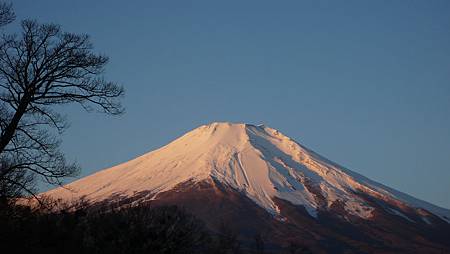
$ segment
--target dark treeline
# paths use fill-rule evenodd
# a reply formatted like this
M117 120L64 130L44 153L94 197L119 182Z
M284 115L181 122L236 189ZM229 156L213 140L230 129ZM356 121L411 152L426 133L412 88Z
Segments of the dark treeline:
M206 253L210 251L204 248L211 248L210 239L202 223L187 213L174 206L153 208L141 206L118 209L106 208L94 211L82 206L75 208L67 206L68 209L62 209L58 211L50 211L46 208L34 209L23 206L7 206L3 203L0 209L0 242L2 249L14 250L14 253L29 253L33 252L42 253Z
M175 206L152 207L147 205L140 205L132 207L120 207L106 206L94 208L88 206L82 201L68 205L64 203L51 201L42 199L40 205L35 202L34 206L26 205L19 205L15 202L6 202L4 198L0 202L0 245L3 250L11 250L15 253L125 253L131 254L136 253L215 253L220 254L255 253L275 253L271 251L265 251L263 238L259 235L255 235L255 242L240 243L238 234L227 228L225 224L220 227L219 232L212 232L205 227L204 223L182 209ZM275 251L277 253L310 253L297 245L290 245L286 249Z

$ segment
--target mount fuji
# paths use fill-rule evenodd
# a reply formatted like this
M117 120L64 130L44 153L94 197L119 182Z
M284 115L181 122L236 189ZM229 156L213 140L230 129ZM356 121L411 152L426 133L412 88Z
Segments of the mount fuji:
M217 231L223 223L239 234L243 241L250 239L256 234L262 234L273 250L293 242L305 245L316 253L450 253L450 210L439 207L383 185L339 165L321 156L274 129L265 126L235 123L212 123L197 128L161 148L119 165L95 173L66 185L41 194L57 199L68 201L84 198L91 205L109 204L132 205L136 204L163 205L178 205L202 219L212 231Z

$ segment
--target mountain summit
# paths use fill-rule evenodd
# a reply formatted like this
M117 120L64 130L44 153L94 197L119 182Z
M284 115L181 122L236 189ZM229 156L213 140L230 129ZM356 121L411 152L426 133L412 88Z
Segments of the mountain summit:
M296 205L303 205L312 217L317 216L317 210L332 206L335 201L343 202L345 210L351 214L363 218L371 218L373 208L354 192L361 192L384 200L402 204L415 209L425 209L450 222L450 211L435 206L386 187L342 167L320 156L274 129L261 125L239 124L241 123L215 123L199 127L161 148L130 161L102 171L67 185L70 191L59 188L46 194L65 199L83 196L90 201L101 201L114 196L126 197L144 191L154 199L159 193L167 191L184 182L197 182L209 179L217 181L241 192L273 215L279 214L279 209L273 201L273 196L286 200Z
M260 216L267 225L259 227L267 231L276 224L284 225L288 228L305 226L311 223L319 223L316 229L298 229L282 230L278 234L282 240L282 235L308 231L310 239L302 241L310 241L325 233L316 231L327 226L322 223L325 219L340 224L395 225L404 228L428 229L431 233L449 230L450 211L417 199L373 181L326 159L276 130L265 126L235 123L212 123L197 128L161 148L114 167L103 170L69 184L64 188L57 188L43 194L56 198L67 200L83 197L92 204L108 202L137 203L142 202L183 205L206 221L213 228L217 226L218 216L229 214L227 218L234 221L233 216ZM427 236L419 235L424 246L428 243ZM211 204L210 211L201 208L201 204ZM258 231L257 222L247 227ZM354 233L365 229L353 228ZM328 232L324 239L335 233ZM243 225L235 225L238 229Z

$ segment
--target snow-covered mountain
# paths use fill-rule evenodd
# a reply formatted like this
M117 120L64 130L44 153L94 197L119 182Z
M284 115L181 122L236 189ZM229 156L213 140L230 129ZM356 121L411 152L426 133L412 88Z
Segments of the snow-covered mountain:
M90 201L101 201L114 196L131 196L140 191L150 191L149 195L155 199L159 193L168 191L181 183L190 181L197 182L210 178L227 185L243 193L257 204L273 215L279 214L279 210L272 197L277 197L305 207L311 216L317 217L317 209L329 207L338 200L344 202L346 211L362 218L371 218L373 208L353 192L359 192L419 209L425 209L450 222L450 211L430 204L384 186L336 164L311 151L274 129L262 125L256 126L247 124L213 123L195 129L167 145L159 149L117 166L99 172L67 185L71 191L60 188L47 192L50 196L66 199L76 198L83 196ZM317 199L315 191L323 196L325 202ZM400 214L400 210L394 212Z
M263 209L268 217L281 224L297 223L289 207L304 209L303 218L313 221L321 221L328 214L338 217L344 223L361 223L378 221L382 218L388 218L394 222L398 221L409 226L438 227L448 230L450 221L450 211L415 198L373 181L324 158L274 129L261 125L226 123L213 123L198 127L165 146L127 162L101 171L71 183L62 188L54 189L43 194L59 199L70 200L82 197L93 204L122 201L126 203L153 202L171 203L192 206L200 196L209 202L216 199L220 191L220 198L227 197L228 201L245 199L247 203L256 205L252 209ZM199 217L214 218L203 209ZM215 190L206 195L204 189L208 190L208 186ZM200 208L194 207L194 212Z

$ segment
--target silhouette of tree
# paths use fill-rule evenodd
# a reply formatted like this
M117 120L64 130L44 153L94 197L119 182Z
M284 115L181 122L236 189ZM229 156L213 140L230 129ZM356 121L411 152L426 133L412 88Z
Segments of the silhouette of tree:
M305 246L301 245L294 242L290 242L287 248L287 253L292 254L309 254L312 252Z
M238 234L228 227L225 222L222 221L220 224L219 231L216 239L217 241L214 247L210 252L214 253L223 254L236 254L241 253L241 244L239 240L238 239Z
M254 236L255 246L255 253L258 254L263 254L265 246L263 237L261 233L259 233Z
M0 177L0 206L9 206L14 203L17 199L22 196L24 189L33 190L33 184L34 180L33 175L29 174L24 171L11 171L1 179ZM0 168L6 168L10 167L7 161L0 160Z
M27 20L21 22L22 33L18 35L2 35L0 43L0 161L9 162L4 164L0 168L0 179L4 184L19 186L22 191L33 194L33 189L28 185L14 180L20 175L26 179L30 179L38 176L51 184L61 184L63 177L75 175L78 171L77 165L73 163L68 163L59 149L59 136L67 126L66 118L58 112L54 106L71 103L77 103L88 111L95 110L113 115L121 114L123 110L119 100L124 92L123 87L102 78L104 68L108 61L108 57L93 53L93 47L89 40L89 36L63 32L58 25L50 24L39 24L35 21ZM10 23L15 17L10 5L2 3L0 7L0 26Z
M15 19L15 14L13 10L11 2L10 4L6 3L0 2L0 27L4 26L14 21Z

